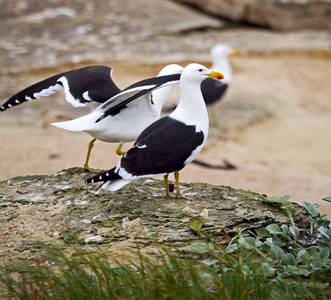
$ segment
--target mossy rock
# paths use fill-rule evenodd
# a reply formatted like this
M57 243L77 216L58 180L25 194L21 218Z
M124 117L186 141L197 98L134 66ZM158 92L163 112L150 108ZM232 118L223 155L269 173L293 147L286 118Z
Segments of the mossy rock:
M267 196L244 190L236 189L226 186L217 186L201 183L181 183L181 190L184 195L191 197L192 201L180 199L166 199L163 180L147 179L138 180L116 192L102 190L97 194L98 185L86 185L84 180L92 175L79 168L73 168L47 176L31 176L17 177L0 183L0 204L4 210L16 207L16 223L20 222L20 207L30 207L30 214L33 215L33 210L41 207L45 210L44 221L48 226L48 236L52 237L52 242L79 243L85 244L87 240L109 249L143 247L153 244L172 245L178 247L186 247L203 238L189 227L189 221L196 215L204 221L202 229L205 234L222 241L233 232L243 228L252 229L261 227L272 223L283 224L289 224L289 219L284 210L276 203L272 203L267 200ZM290 208L296 225L301 228L306 228L309 224L309 218L304 208L298 204L292 203ZM37 233L29 232L28 237L30 241L38 239ZM15 220L9 218L2 221L7 225ZM32 217L23 221L27 223L37 221ZM52 208L57 209L56 215L52 214ZM23 245L29 244L24 240ZM15 249L20 250L19 244Z

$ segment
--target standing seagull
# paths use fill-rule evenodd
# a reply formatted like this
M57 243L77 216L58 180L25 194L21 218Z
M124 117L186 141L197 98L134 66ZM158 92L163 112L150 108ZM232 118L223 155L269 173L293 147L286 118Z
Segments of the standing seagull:
M88 151L85 163L84 168L92 172L98 172L99 170L92 169L88 165L90 154L96 139L106 142L119 143L116 153L120 155L126 154L121 150L124 143L136 140L140 133L148 126L160 118L162 108L164 103L174 84L179 82L180 75L184 68L174 63L163 68L157 76L157 77L144 80L137 83L129 87L122 92L113 97L88 114L73 120L64 122L50 123L55 127L72 131L85 132L91 135L93 139L89 144Z
M120 142L120 146L117 150L117 154L122 154L121 149L123 143L129 141L135 140L141 131L153 122L160 118L161 109L170 91L172 85L178 82L183 68L178 65L169 65L162 69L157 77L146 79L132 85L122 91L116 86L111 77L112 73L112 69L106 66L91 66L58 74L48 78L26 88L13 96L0 107L0 112L4 111L29 100L47 96L56 92L59 90L64 89L66 101L76 107L85 105L92 102L104 104L92 112L104 114L106 109L108 117L95 128L91 123L84 124L83 121L92 120L90 115L70 121L66 122L53 123L54 126L70 130L91 132L87 130L92 129L91 134L94 138L89 144L88 151L84 167L88 171L97 172L88 166L90 154L96 138L108 142ZM167 86L163 90L152 92L155 88L163 86ZM130 126L130 122L129 117L133 118Z
M210 56L212 64L211 69L215 71L222 71L223 75L224 75L224 79L220 81L216 81L211 79L204 80L201 84L201 88L203 96L207 106L213 104L221 99L225 93L232 79L232 71L231 66L229 60L229 55L238 55L238 51L226 45L222 44L218 44L211 49Z
M219 72L214 72L199 64L194 63L187 66L182 73L180 81L180 100L177 107L173 113L155 122L145 129L139 136L133 147L124 155L116 167L110 170L88 179L86 183L91 183L103 181L102 188L112 191L116 191L137 178L163 175L166 189L166 196L172 198L186 198L181 195L179 187L179 172L186 165L195 159L203 147L207 138L209 126L209 122L207 110L202 95L200 87L201 82L208 77L220 80L225 77ZM170 194L168 183L168 174L174 172L176 183L176 196Z

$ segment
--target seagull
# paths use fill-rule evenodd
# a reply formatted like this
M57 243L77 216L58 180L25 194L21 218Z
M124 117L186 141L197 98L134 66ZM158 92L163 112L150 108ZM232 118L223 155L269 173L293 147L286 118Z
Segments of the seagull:
M225 79L218 81L211 79L204 80L201 84L201 88L204 99L207 106L214 104L216 102L221 100L225 93L228 87L232 80L232 71L231 66L229 60L229 55L238 55L239 53L238 51L224 44L217 44L212 48L210 52L210 56L212 64L211 69L215 71L222 71Z
M90 183L103 181L101 188L111 191L116 191L132 181L139 178L159 175L163 175L166 189L166 196L170 198L181 198L190 199L180 194L179 181L179 171L183 169L187 164L193 161L200 152L204 145L208 136L209 122L206 106L201 92L200 85L206 78L213 78L219 80L225 78L221 73L213 71L199 64L193 63L185 67L180 78L180 99L177 107L171 114L156 121L146 128L139 136L131 149L123 156L118 164L112 169L90 178L85 182ZM176 195L170 194L168 180L168 174L174 172L176 184Z
M234 56L240 53L235 49L233 49L227 45L223 44L217 44L211 49L210 54L210 58L212 63L211 70L221 72L224 76L224 80L216 80L208 78L201 83L201 89L203 97L207 107L213 104L222 99L232 79L232 71L231 66L229 60L229 56ZM165 108L164 112L172 112L176 108L178 101L177 103L169 108Z
M230 46L223 44L218 44L211 48L210 54L210 58L212 63L211 69L217 71L221 71L224 76L223 80L216 81L212 79L208 78L201 83L201 88L204 100L206 104L209 115L210 120L210 124L219 129L219 123L216 109L214 106L221 101L224 97L228 88L232 81L232 69L229 61L229 57L239 55L239 51L230 47ZM205 167L217 169L232 170L236 169L236 166L226 160L223 160L223 164L210 164L199 160L195 160L194 163Z
M116 151L117 155L125 155L122 149L123 143L134 141L145 128L160 118L162 108L165 101L173 86L179 82L180 75L184 68L176 64L171 64L164 67L156 77L143 80L127 88L98 107L88 114L70 121L51 123L55 127L67 130L87 133L93 137L89 144L84 169L93 172L99 172L99 170L93 169L87 166L94 143L97 139L105 142L116 143L120 143Z
M116 152L120 155L124 154L121 150L123 143L135 140L141 131L160 117L162 107L173 85L178 82L183 68L175 63L162 68L158 76L140 81L128 87L122 91L118 88L111 78L113 70L109 67L105 66L91 66L69 71L52 76L26 88L13 96L0 107L0 112L4 111L14 106L30 100L50 95L64 88L66 101L76 107L84 106L90 103L94 102L100 106L92 111L92 115L88 115L71 121L55 123L51 125L64 129L78 131L85 131L91 134L94 138L89 142L88 151L84 166L84 169L92 172L99 172L99 170L92 169L88 165L89 158L96 138L107 142L119 142L120 144ZM96 127L93 127L96 120L92 116L100 115L100 112L104 115L105 121L98 123ZM152 90L165 86L164 89ZM104 114L104 110L108 110L107 114ZM89 121L88 123L84 124L85 121ZM94 120L94 124L90 123Z

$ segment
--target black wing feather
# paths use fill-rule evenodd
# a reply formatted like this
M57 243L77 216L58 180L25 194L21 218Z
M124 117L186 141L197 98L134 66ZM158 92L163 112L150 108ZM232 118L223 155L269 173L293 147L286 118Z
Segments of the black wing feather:
M33 94L38 93L43 90L48 89L53 86L53 87L57 85L58 84L62 86L57 89L55 89L53 93L54 93L58 90L63 88L63 87L62 83L58 82L58 79L62 77L65 73L60 73L32 85L24 89L13 96L8 100L0 107L0 111L3 111L7 109L27 101L30 99L36 99L35 95Z
M134 84L130 86L123 90L123 92L137 87L142 87L146 86L146 89L141 90L132 96L126 99L120 103L104 111L104 114L95 122L98 122L110 115L116 115L121 109L125 108L127 104L140 97L151 92L152 91L157 88L168 82L176 82L180 80L180 78L181 74L171 74L173 75L168 75L156 77L145 79Z
M13 96L0 107L0 112L27 101L30 99L34 99L52 94L63 88L63 84L61 83L60 78L65 77L68 82L70 94L79 102L83 104L92 101L102 103L122 91L115 85L110 76L112 69L106 66L90 66L61 73L45 79L26 88ZM84 92L88 92L88 96L92 100L88 100L83 97ZM47 94L35 96L38 93L47 89Z
M196 127L192 125L189 126L170 117L164 117L146 128L140 135L134 145L121 160L121 167L131 174L136 176L153 174L170 173L183 168L185 160L189 157L194 150L203 143L204 137L203 132L196 132Z
M206 105L209 105L219 100L224 94L228 86L228 84L221 81L210 78L206 78L201 84L201 91Z
M84 92L88 91L89 96L91 100L99 103L103 103L112 97L121 92L121 91L115 84L110 77L112 69L106 66L91 66L67 72L65 75L68 81L71 93L75 99L80 99L78 100L82 103L88 102L83 97Z

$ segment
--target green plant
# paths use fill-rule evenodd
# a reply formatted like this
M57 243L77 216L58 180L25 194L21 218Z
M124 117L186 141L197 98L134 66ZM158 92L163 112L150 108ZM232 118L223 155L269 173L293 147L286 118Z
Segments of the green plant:
M52 246L43 246L45 257L41 261L41 265L33 266L24 264L20 266L8 267L2 271L1 278L3 290L2 295L23 299L157 299L210 299L214 299L208 290L204 285L206 281L202 275L207 268L202 266L197 267L190 261L183 258L179 259L173 254L164 249L160 248L157 263L152 259L138 252L123 256L99 251L94 252L78 250L70 256L65 250Z
M291 203L287 201L290 199L290 196L286 195L282 195L284 196L272 197L267 197L267 200L273 203L278 203L282 206L280 207L285 210L290 220L291 225L294 226L294 223L292 214L290 208Z
M39 258L36 265L24 264L4 267L0 273L1 298L29 299L212 299L330 299L331 260L330 255L331 235L330 222L318 213L316 205L304 204L311 217L311 225L309 230L291 225L281 225L273 224L253 230L240 230L233 236L228 236L228 244L220 244L203 229L203 220L199 217L193 217L189 223L189 227L202 237L203 241L194 243L185 251L160 247L156 257L144 256L140 251L127 253L121 255L102 251L92 251L82 246L71 254L63 247L40 245L46 255Z
M227 246L223 248L214 243L199 243L193 244L190 250L203 256L204 262L216 268L221 278L230 270L241 271L232 274L233 277L240 278L242 282L246 276L251 276L258 282L263 282L264 290L258 290L262 296L268 294L277 299L313 299L317 298L326 299L330 297L331 260L330 256L331 242L331 235L330 222L325 216L321 216L317 210L318 206L305 202L304 206L310 215L311 221L310 230L295 226L287 201L289 196L271 198L273 202L279 202L288 213L292 225L284 225L271 224L253 231L241 230L231 239ZM190 227L205 237L206 235L201 229L203 225L196 217L193 223L200 225ZM246 285L248 281L241 285L249 289L245 293L250 295L251 288ZM232 260L231 269L227 265L224 270L224 263ZM256 287L252 290L256 291Z

